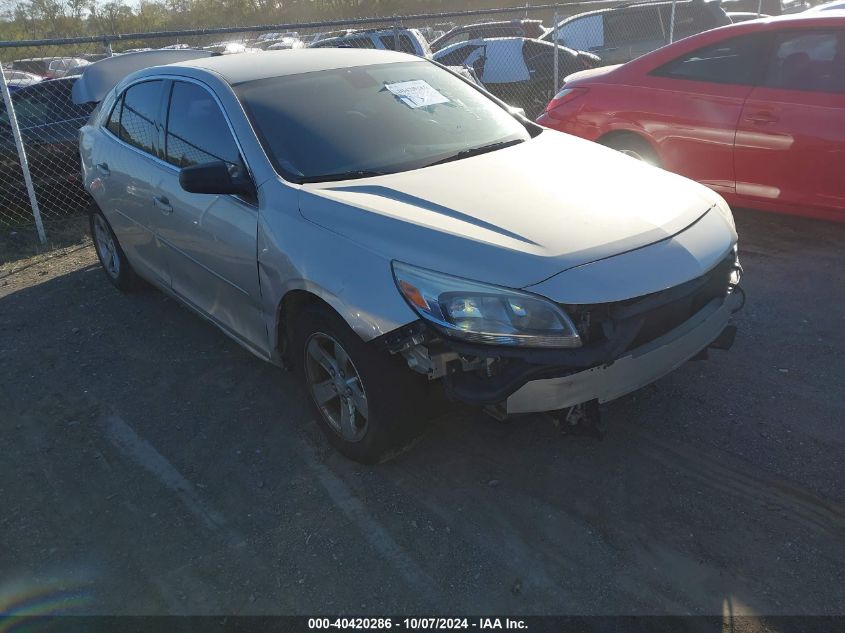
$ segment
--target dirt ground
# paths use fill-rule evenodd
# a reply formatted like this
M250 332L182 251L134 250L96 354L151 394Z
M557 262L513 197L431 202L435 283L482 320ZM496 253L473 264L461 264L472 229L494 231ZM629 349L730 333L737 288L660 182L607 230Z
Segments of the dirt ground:
M387 464L367 468L348 462L326 447L295 377L254 358L203 320L151 288L125 296L109 285L81 231L72 228L47 252L32 256L28 244L5 236L0 259L0 613L12 605L45 612L61 607L92 614L466 614L845 614L845 226L743 211L737 213L748 305L735 319L740 330L734 348L688 364L656 384L604 407L605 440L562 437L546 418L528 416L505 425L463 408L437 419L415 447Z

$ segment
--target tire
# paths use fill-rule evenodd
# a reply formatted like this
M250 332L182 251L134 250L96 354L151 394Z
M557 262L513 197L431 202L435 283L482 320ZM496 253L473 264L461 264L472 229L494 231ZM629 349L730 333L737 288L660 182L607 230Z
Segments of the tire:
M125 292L134 289L137 284L137 277L108 222L99 209L90 214L90 232L98 258L109 281L120 290Z
M425 421L424 400L427 387L425 378L412 372L401 357L370 349L329 306L314 304L303 309L292 324L291 355L296 364L295 369L301 374L320 427L332 445L345 456L355 461L367 464L383 461L411 442L423 430Z
M627 155L657 167L662 167L661 161L657 153L648 141L634 134L622 134L600 141L603 145Z

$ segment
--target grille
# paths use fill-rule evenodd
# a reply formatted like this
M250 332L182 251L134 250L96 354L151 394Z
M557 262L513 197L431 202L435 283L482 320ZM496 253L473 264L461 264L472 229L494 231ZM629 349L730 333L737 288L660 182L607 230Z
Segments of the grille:
M732 254L705 274L687 283L662 291L620 302L564 307L573 316L583 341L587 344L600 343L611 338L621 322L633 319L643 319L643 323L636 336L625 351L647 344L682 324L714 299L726 297L730 282L731 274L737 263Z

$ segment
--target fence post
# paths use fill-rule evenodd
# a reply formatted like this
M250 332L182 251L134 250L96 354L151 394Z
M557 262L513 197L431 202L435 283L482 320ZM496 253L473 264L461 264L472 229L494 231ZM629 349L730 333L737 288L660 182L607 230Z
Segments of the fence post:
M398 18L394 18L393 26L394 42L394 48L397 52L401 50L400 46L399 31L399 22Z
M762 13L762 0L758 0L758 4L757 17L759 18Z
M673 0L671 7L670 27L669 36L669 43L672 43L674 40L674 30L676 10L676 1L678 0Z
M108 40L104 40L104 46L105 52L109 57L113 56L112 44L111 40L107 39Z
M9 118L9 123L16 146L23 174L40 243L45 244L47 239L40 212L31 176L24 146L11 96L6 79L5 72L0 63L0 88Z
M553 91L553 95L557 94L559 85L558 81L559 67L559 54L558 31L558 12L556 7L553 17L553 36L552 41L554 44L554 68Z

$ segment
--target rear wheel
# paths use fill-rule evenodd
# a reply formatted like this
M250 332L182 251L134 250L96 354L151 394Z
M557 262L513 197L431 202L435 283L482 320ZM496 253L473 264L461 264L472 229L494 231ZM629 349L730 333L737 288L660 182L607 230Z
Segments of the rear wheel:
M606 146L638 160L652 165L658 167L662 166L658 155L648 141L634 134L621 134L599 141Z
M369 348L336 313L326 306L317 304L308 307L296 316L291 339L293 357L298 359L298 365L322 430L334 447L351 459L365 463L374 463L382 460L406 445L422 430L425 418L421 407L426 389L425 378L415 374L407 367L402 358Z
M97 210L90 215L90 228L92 238L98 258L110 282L121 290L127 291L135 287L137 278L108 222L101 211Z

